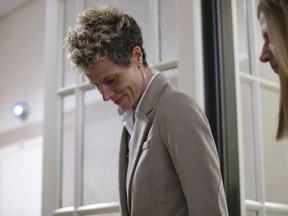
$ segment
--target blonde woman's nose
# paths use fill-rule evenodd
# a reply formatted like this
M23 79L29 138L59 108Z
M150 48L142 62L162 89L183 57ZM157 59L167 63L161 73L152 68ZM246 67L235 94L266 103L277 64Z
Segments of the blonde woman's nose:
M259 58L260 61L264 63L268 62L271 56L271 50L269 49L270 48L264 45L261 51Z

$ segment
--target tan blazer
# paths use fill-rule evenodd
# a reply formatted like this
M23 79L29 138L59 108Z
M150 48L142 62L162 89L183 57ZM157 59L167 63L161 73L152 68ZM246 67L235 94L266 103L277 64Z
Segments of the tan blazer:
M207 119L199 107L191 98L172 87L162 73L159 73L151 84L142 101L139 112L135 114L135 122L129 161L128 169L126 169L127 130L123 130L121 141L119 167L120 207L122 216L224 216L228 216L227 206L225 197L217 152Z

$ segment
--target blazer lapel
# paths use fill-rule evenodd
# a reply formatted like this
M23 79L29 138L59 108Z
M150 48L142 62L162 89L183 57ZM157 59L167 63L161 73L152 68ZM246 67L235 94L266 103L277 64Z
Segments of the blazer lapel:
M127 204L128 210L130 212L131 202L131 186L136 167L140 156L143 143L147 137L150 121L148 117L150 113L156 105L160 95L163 88L168 82L168 81L164 75L160 73L155 78L151 84L144 97L139 107L139 111L135 113L135 122L133 132L131 139L132 145L130 151L129 157L129 161L126 179ZM120 185L123 187L123 184ZM122 153L123 155L123 150ZM123 181L123 176L122 179Z
M160 72L155 78L151 84L144 97L140 105L139 110L145 114L145 115L149 115L149 114L154 108L159 100L160 95L164 86L168 84L169 80L168 82L167 78Z
M135 113L135 125L133 130L133 134L131 138L132 145L130 150L129 159L129 164L128 166L126 186L127 194L128 208L130 211L131 197L131 183L133 179L133 177L138 161L141 151L143 142L147 135L146 134L149 123L149 119L146 116L146 115L141 112L137 112L139 113Z

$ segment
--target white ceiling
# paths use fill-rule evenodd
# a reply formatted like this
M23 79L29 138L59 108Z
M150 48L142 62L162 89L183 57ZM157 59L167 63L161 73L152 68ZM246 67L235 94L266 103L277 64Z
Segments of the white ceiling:
M32 0L0 0L0 18L4 16L8 13L16 9L22 5Z

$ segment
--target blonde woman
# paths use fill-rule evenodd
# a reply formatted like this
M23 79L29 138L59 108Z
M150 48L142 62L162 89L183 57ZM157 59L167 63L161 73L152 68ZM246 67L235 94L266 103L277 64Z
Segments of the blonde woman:
M262 35L264 40L262 51L260 57L260 61L264 63L269 62L271 67L275 73L279 75L280 83L280 98L279 117L277 133L276 139L280 140L287 136L288 132L288 0L260 0L258 6L258 10L257 12L260 23Z

